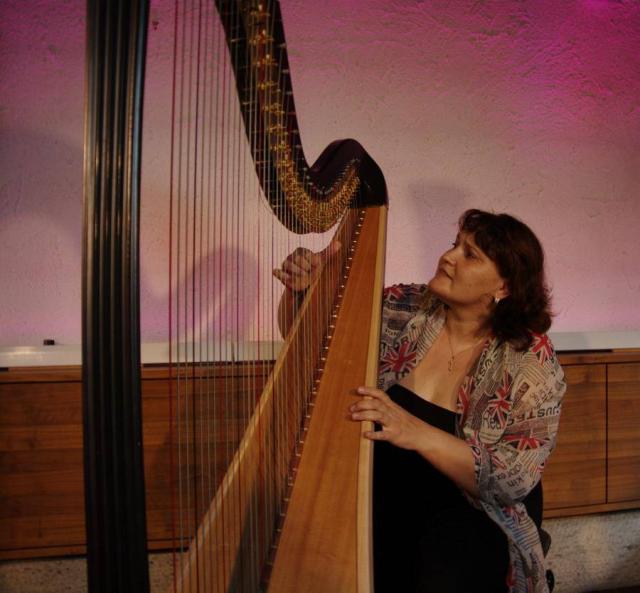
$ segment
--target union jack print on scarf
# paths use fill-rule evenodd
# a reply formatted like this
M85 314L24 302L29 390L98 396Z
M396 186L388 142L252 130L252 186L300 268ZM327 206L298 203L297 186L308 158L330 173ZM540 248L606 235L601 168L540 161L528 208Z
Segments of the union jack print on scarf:
M417 354L416 349L416 344L407 340L400 343L397 349L393 348L388 348L380 362L380 372L387 372L391 370L399 374L409 370L414 367Z
M506 470L508 466L495 448L491 447L487 447L487 449L491 458L493 467L502 470Z
M539 439L532 435L524 435L505 435L503 438L508 444L520 451L526 450L537 449L543 444L547 443L549 439Z
M511 378L508 372L503 372L503 380L502 385L498 388L489 401L487 405L487 412L492 419L497 422L500 427L504 428L506 426L511 406L510 400L511 388Z
M384 288L383 294L383 298L386 299L389 297L393 297L396 300L398 300L404 296L404 291L402 287L404 285L393 285L388 287Z
M504 511L508 518L513 521L514 525L519 525L521 521L521 516L516 507L514 506L504 506Z
M543 364L553 356L554 350L549 338L546 334L540 334L534 333L532 334L534 341L531 350L535 353L540 363Z

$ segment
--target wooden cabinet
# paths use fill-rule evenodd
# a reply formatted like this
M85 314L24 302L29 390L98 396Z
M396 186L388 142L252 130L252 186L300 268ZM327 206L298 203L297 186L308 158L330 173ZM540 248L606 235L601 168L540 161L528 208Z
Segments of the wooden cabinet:
M31 556L30 548L39 546L45 553L62 541L69 542L69 552L77 551L72 546L84 542L81 384L78 370L60 368L56 371L37 372L37 380L29 382L20 380L26 376L21 372L17 373L15 382L10 382L9 372L4 372L0 377L0 499L0 557Z
M79 366L0 370L0 559L85 553L85 545L81 374ZM148 542L151 549L171 548L172 535L171 482L171 452L169 392L169 373L167 367L148 367L142 373L143 434ZM262 365L224 364L209 370L206 378L217 393L216 404L225 408L226 425L215 427L219 450L233 452L256 398L261 391L272 366L270 362ZM214 489L224 472L222 459L210 486ZM200 500L197 511L189 513L191 521L204 512L206 503ZM199 472L197 452L190 457L194 476ZM188 388L194 394L189 405L201 406L196 389ZM201 377L190 372L183 384L192 379L197 382Z
M609 364L608 367L608 499L609 503L640 500L640 363Z
M545 518L636 508L640 508L640 351L624 351L569 353L560 354L560 361L566 374L567 388L561 418L557 445L543 476Z
M606 365L602 364L568 366L564 369L568 386L562 409L557 443L544 474L543 482L545 509L553 509L606 503Z

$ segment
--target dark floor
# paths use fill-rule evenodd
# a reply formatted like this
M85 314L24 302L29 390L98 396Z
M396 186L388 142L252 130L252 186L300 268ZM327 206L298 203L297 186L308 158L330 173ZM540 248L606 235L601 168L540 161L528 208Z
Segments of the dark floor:
M640 593L640 586L635 586L635 587L616 589L597 592L592 592L595 593Z

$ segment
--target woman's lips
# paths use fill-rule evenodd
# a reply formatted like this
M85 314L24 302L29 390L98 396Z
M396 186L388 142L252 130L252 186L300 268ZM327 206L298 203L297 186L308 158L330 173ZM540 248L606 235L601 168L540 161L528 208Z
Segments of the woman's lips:
M441 267L439 267L438 270L438 272L443 274L449 278L451 278L451 276L447 273L445 269Z

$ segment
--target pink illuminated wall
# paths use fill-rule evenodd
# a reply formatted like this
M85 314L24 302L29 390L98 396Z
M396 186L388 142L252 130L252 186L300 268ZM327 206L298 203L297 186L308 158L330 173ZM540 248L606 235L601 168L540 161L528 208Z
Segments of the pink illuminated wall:
M457 2L406 0L282 0L282 6L303 143L311 160L334 138L353 137L360 140L384 169L391 194L386 283L428 281L439 253L449 245L459 213L470 207L507 211L526 220L544 241L556 312L555 331L640 330L640 3L598 0L515 2ZM0 174L0 345L33 344L51 336L64 343L80 342L80 288L84 2L25 2L6 0L0 4L0 91L2 132ZM145 121L143 220L143 330L146 340L166 338L166 211L171 65L172 2L152 1Z

